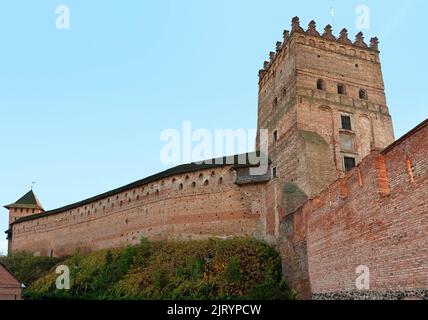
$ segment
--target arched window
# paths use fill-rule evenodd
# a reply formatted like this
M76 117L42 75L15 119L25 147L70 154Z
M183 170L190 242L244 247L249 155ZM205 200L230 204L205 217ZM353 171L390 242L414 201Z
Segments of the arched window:
M322 79L318 79L317 82L317 89L319 90L323 90L324 92L325 88L325 84L323 80Z
M359 98L363 100L368 100L368 96L367 91L366 91L362 89L359 91Z
M343 95L347 94L346 93L346 89L344 85L342 84L338 84L338 94Z

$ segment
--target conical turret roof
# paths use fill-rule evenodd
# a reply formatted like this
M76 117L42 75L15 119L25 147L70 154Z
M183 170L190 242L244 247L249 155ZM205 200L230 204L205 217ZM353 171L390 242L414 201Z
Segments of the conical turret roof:
M31 190L14 203L6 206L4 207L8 209L15 208L21 208L38 209L42 209L43 211L43 208L32 189Z

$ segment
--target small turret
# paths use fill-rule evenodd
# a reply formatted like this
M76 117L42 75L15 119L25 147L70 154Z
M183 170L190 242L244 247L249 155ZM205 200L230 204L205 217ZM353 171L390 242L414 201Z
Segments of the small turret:
M14 203L4 207L9 210L9 225L15 221L21 218L32 215L41 213L45 212L42 206L33 191L34 190L30 190L30 191Z
M352 41L348 38L348 30L345 28L341 30L340 35L338 39L339 42L345 44L352 45Z
M319 37L320 35L318 31L316 29L316 23L313 19L309 24L306 33L311 35L313 36L317 36Z
M302 27L300 25L300 21L299 16L298 18L297 16L292 19L292 32L299 32L303 33L304 31Z
M354 43L354 46L357 46L363 48L368 48L368 46L364 41L364 37L362 32L360 32L356 35L356 39Z
M324 29L324 34L322 36L324 39L332 41L336 41L336 37L333 34L332 26L329 23Z

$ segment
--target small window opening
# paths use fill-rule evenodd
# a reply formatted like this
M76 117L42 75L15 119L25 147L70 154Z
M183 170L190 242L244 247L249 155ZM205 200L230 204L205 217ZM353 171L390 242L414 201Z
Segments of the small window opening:
M272 169L272 178L275 179L278 177L277 174L277 169L278 168L274 167Z
M341 128L347 130L352 130L351 116L342 115L341 118Z
M355 158L349 157L344 157L344 161L345 171L348 172L352 170L352 169L356 167L356 162Z
M361 89L359 92L359 98L363 100L368 100L368 95L366 91Z
M275 144L278 140L278 131L276 131L278 130L274 131L273 136L273 140Z
M278 98L275 98L273 102L273 107L276 108L278 104Z
M317 89L319 90L323 90L324 92L325 88L325 84L323 80L322 79L318 79L320 80L317 80Z
M282 97L285 97L287 93L287 89L285 87L282 91Z

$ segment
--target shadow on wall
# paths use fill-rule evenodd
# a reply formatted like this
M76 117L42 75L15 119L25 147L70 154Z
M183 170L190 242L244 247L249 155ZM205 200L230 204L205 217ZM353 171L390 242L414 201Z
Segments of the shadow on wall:
M305 203L308 199L308 197L305 192L301 189L294 183L290 182L286 182L284 185L284 202L285 206L286 214L290 214L294 212Z

